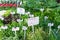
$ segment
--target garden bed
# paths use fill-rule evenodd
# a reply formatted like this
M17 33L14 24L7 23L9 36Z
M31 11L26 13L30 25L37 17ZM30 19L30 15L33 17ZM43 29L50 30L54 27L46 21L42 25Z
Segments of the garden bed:
M25 1L27 0L23 0L21 1L12 2L12 4L10 1L5 3L4 5L4 1L0 6L0 40L60 40L60 4L56 3L56 0L48 1L50 0L44 1L40 0L42 1L37 0L33 1L35 0L30 1L32 0Z

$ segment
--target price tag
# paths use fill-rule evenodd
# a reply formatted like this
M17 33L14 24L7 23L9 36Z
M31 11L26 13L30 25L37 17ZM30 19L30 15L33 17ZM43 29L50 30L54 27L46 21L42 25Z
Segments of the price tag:
M28 18L28 26L31 26L39 24L39 17L35 17L31 18Z
M21 14L25 14L25 9L23 8L17 8L17 13Z

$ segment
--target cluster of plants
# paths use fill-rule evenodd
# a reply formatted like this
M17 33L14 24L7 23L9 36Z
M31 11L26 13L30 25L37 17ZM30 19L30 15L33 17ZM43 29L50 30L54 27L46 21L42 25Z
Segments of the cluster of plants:
M20 8L22 8L26 11L25 12L24 14L17 13L17 8L19 7L15 8L17 7L5 7L0 9L0 13L1 11L0 16L0 40L60 40L60 7L57 3L56 0L50 0L52 1L46 0L22 0L22 5L21 3ZM38 25L34 25L34 34L32 31L32 27L31 26L29 27L27 23L28 20L27 19L32 17L36 17L39 16L39 24Z

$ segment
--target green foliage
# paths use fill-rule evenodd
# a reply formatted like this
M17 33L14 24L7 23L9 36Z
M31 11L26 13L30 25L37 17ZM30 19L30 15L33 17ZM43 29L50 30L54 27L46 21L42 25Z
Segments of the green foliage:
M30 10L30 11L34 9L37 10L38 10L43 7L46 7L44 8L48 7L52 7L52 8L57 6L57 4L56 0L24 0L22 6L20 7L24 7L26 9ZM37 5L37 6L36 7L36 5Z
M23 21L18 23L19 22L17 22L13 20L12 20L11 24L5 24L9 27L7 28L9 29L5 30L0 31L0 40L2 40L3 37L3 40L23 40L24 36L23 37L24 31L22 30L22 26L26 26L28 27L28 28L26 32L27 33L26 36L26 40L59 40L60 36L60 31L57 32L59 33L53 33L54 31L54 29L57 29L58 31L57 26L60 25L60 7L56 7L57 5L57 4L56 0L23 0L23 5L22 3L21 7L25 8L26 11L30 11L32 15L33 14L36 18L36 16L39 16L39 25L33 26L35 27L35 31L34 29L35 33L32 33L32 28L27 26L27 19L26 21L26 19L30 16L26 15L19 15L20 19L23 19ZM7 9L5 8L0 8L0 10L3 10L4 9L8 11L2 16L8 17L9 14L10 16L10 12L13 11L17 12L15 7L14 9L13 7L11 8L8 7ZM49 22L53 22L54 23L54 27L53 25L52 30L53 32L51 32L50 36L48 32L49 32L48 22L49 24ZM17 36L14 35L14 32L12 32L12 27L19 27L20 29L21 30L17 31ZM1 19L0 21L0 26L4 25L3 24L3 22ZM44 11L42 12L41 13L40 8L44 8ZM45 20L44 17L47 16L48 16L48 19ZM15 18L17 18L16 16ZM57 8L54 8L55 7ZM56 32L56 31L55 30L55 32ZM55 37L55 35L56 35L56 36Z
M51 32L51 34L49 36L49 40L57 40L53 32Z
M43 40L45 36L45 33L42 29L43 28L38 28L40 29L36 29L35 32L35 33L30 32L28 33L27 34L27 40ZM43 34L44 36L42 36Z
M56 0L46 0L46 1L47 4L45 4L49 7L53 7L57 6L57 4Z

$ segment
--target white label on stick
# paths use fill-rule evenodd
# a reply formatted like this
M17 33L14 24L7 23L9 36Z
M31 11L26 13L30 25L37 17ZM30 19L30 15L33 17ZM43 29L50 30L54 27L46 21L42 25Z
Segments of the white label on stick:
M39 17L35 17L31 18L28 18L28 26L31 26L39 24Z
M17 8L17 13L21 14L25 14L25 9L23 8Z

